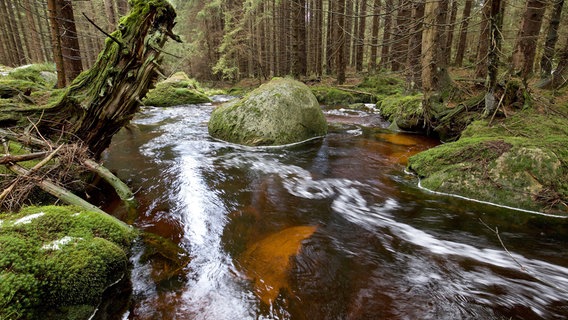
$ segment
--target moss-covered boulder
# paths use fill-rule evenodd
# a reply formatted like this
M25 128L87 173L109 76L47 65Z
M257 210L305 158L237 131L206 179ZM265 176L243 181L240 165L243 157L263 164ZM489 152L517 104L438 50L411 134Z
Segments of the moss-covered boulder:
M158 83L155 88L149 91L143 101L144 104L158 107L166 107L178 105L203 103L210 102L210 100L205 93L196 80L191 79L183 72L177 72L164 81Z
M396 94L396 95L383 97L377 104L377 108L380 112L382 116L392 124L392 129L400 129L410 131L419 131L424 128L425 114L423 106L423 94L409 95Z
M564 106L560 112L547 114L531 108L489 125L487 120L476 121L469 125L458 141L441 145L410 158L408 166L421 177L423 186L432 190L460 195L476 199L524 209L537 210L567 214L568 192L568 138L568 119L560 115L568 113L568 106Z
M103 291L125 275L128 263L127 252L136 235L134 229L111 217L73 207L47 206L49 207L29 207L14 215L0 215L0 319L87 319L92 315L100 301Z
M315 96L319 103L324 105L331 106L343 106L358 103L374 103L376 100L374 94L362 91L352 90L347 90L340 88L329 86L325 86L313 86L309 88Z
M254 90L241 99L229 102L215 109L212 114L209 123L209 133L214 137L227 141L239 144L255 146L264 145L280 145L294 143L327 134L327 123L317 100L306 85L293 79L275 78L274 79Z

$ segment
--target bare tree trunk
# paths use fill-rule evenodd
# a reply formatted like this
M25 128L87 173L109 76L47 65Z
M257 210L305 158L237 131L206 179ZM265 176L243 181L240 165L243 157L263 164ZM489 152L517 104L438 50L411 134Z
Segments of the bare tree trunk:
M306 0L295 0L291 3L293 11L292 18L294 22L293 29L293 53L294 58L293 60L294 76L305 76L307 68L306 53L306 9L305 11Z
M517 38L512 58L512 64L511 73L518 75L526 82L530 75L532 74L534 61L536 52L536 47L546 5L546 0L530 0L526 2L525 10L521 22L521 26Z
M325 29L325 23L323 17L323 0L315 0L316 20L317 21L315 30L316 36L316 42L315 46L316 54L315 64L316 62L315 72L318 77L321 77L323 74L323 52L324 48L323 39L323 33Z
M14 15L12 8L7 5L10 4L6 1L0 1L0 10L2 10L2 16L5 18L4 21L7 33L7 39L9 43L8 47L10 54L13 66L17 66L25 63L25 58L22 53L21 42L20 44L19 34L17 26L15 22Z
M422 67L421 63L422 47L422 35L425 5L425 0L414 0L412 4L412 20L414 25L409 43L409 49L407 67L408 71L407 88L410 92L422 88Z
M488 64L487 59L489 49L490 35L490 22L491 0L489 0L484 2L482 12L481 23L480 25L481 31L479 39L479 45L477 53L477 57L476 78L483 79L487 78L487 68Z
M34 12L33 8L30 4L30 0L23 0L23 5L25 10L26 20L28 25L31 41L30 45L30 49L32 56L32 60L35 62L40 62L44 61L41 53L41 49L40 32L38 27L34 19Z
M365 42L366 19L367 13L367 0L361 0L359 15L360 15L359 20L360 18L357 40L358 40L357 45L357 50L356 71L362 71L363 69Z
M62 52L61 46L61 42L59 22L57 11L57 7L56 0L48 0L47 2L50 25L52 44L53 55L56 67L57 75L57 87L62 88L66 86L65 67Z
M451 6L450 17L447 28L446 37L446 45L445 43L446 52L444 55L447 66L450 63L452 54L452 47L454 36L455 27L454 26L456 21L458 8L458 0L453 0Z
M485 96L485 115L492 114L496 107L495 103L495 92L497 84L499 57L499 52L502 40L501 31L503 22L502 9L502 0L490 0L490 8L491 6L490 15L490 37L488 55L488 79L489 77L487 92Z
M555 48L558 38L558 31L560 23L562 11L564 4L564 0L553 0L553 7L549 24L546 38L544 46L544 51L540 63L541 71L540 71L542 79L549 77L552 70L552 63L554 56L555 52Z
M425 3L424 20L424 25L422 39L422 85L423 91L427 94L437 89L436 71L437 53L436 46L438 45L437 41L436 12L439 6L438 2L430 1Z
M411 7L410 0L400 0L399 5L396 22L392 49L391 50L391 71L400 71L405 65L408 57L409 35L409 31L411 12Z
M465 53L467 46L467 39L468 29L471 12L472 4L473 0L466 0L465 3L462 16L462 21L460 27L460 36L455 59L455 65L460 67L462 66Z
M82 64L78 39L71 0L55 0L57 25L58 25L58 37L60 40L60 47L63 60L66 83L70 83L77 76L82 72Z
M128 0L117 0L117 5L118 13L121 17L122 16L126 15L129 9Z
M117 21L116 17L117 15L114 0L104 0L104 4L108 25L108 32L112 31L115 27L117 25Z
M369 64L369 71L374 72L377 70L377 58L378 58L377 54L379 43L378 35L379 35L380 24L381 4L381 0L374 0L373 11L373 15L371 31L371 48Z
M393 4L393 0L385 0L385 6L386 12L384 16L384 25L382 47L381 52L381 56L380 67L384 69L390 62L390 56L391 58L390 50L391 46L390 41L391 41L392 15L394 12Z
M327 23L326 54L326 74L332 74L333 66L335 59L337 49L336 48L336 43L334 42L334 38L336 33L335 28L336 28L335 17L334 11L337 11L336 5L336 1L332 0L328 0L328 14Z
M346 69L345 48L346 41L345 22L345 18L344 14L345 10L345 0L339 0L337 7L337 15L335 15L335 25L336 23L334 38L338 46L337 51L336 61L337 83L341 84L345 83L346 79L345 73Z

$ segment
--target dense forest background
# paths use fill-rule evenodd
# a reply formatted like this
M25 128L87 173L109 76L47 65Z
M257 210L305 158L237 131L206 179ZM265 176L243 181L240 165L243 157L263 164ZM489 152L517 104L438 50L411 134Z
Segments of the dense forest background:
M564 72L568 57L568 24L563 14L564 0L485 0L450 0L428 1L394 0L195 0L173 0L178 13L178 23L174 31L183 38L184 44L170 44L166 51L170 53L162 65L166 75L175 70L182 70L201 81L236 81L246 78L268 79L273 76L292 75L305 80L318 81L327 76L333 77L339 85L349 81L349 75L362 75L383 72L395 73L406 79L408 90L436 91L448 84L450 69L454 78L462 77L483 83L490 91L501 75L520 77L525 84L532 80L547 79L539 82L540 86L560 86L564 84ZM116 29L121 16L128 12L127 0L72 1L68 0L0 0L0 22L2 41L0 45L0 64L11 66L40 62L56 62L60 76L59 86L64 86L82 70L91 66L103 46L105 37Z

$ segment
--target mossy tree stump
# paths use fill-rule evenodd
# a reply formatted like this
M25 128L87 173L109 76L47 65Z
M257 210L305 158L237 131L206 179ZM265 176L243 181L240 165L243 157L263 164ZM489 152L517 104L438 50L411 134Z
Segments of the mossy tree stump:
M140 102L157 78L162 47L169 37L179 42L179 37L172 32L176 15L174 8L165 0L132 0L130 13L121 19L118 29L105 41L105 47L92 68L80 74L67 89L60 99L54 104L23 109L4 107L3 125L22 125L29 124L29 119L35 123L43 136L63 137L67 141L81 140L97 158L107 148L113 135L131 119L140 106ZM7 115L13 121L6 121Z

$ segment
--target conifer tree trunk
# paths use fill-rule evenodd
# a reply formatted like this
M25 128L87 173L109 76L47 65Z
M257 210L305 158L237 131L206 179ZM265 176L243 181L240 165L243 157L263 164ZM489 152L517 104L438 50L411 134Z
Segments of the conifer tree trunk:
M40 47L42 43L39 36L40 32L34 18L34 8L30 4L30 0L23 0L23 6L25 10L26 21L29 29L30 40L30 49L32 56L32 60L35 62L40 62L44 61L41 52L41 47Z
M475 76L479 79L485 79L487 76L487 68L488 64L487 59L489 49L490 35L490 20L491 4L491 0L486 0L488 1L484 1L483 7L481 12L482 14L480 27L481 29L479 40L479 47L478 47L476 63L477 63Z
M316 38L315 39L315 72L316 76L321 77L323 74L323 54L324 50L323 37L323 33L325 29L325 25L323 17L323 0L315 0L315 14L316 18L315 34Z
M334 0L328 0L328 13L327 22L326 53L326 73L331 75L333 69L337 51L337 43L333 42L336 34L336 24L335 22L336 18L336 14L333 12L337 12L337 2Z
M398 10L395 28L393 44L391 51L391 71L400 71L405 66L408 57L409 35L409 31L411 12L410 0L400 0Z
M20 42L18 29L16 25L12 8L8 6L8 1L0 1L0 8L5 26L6 30L9 51L13 67L14 66L19 66L25 62L25 58L23 58L22 53L21 43Z
M386 68L390 62L390 50L391 46L390 42L391 40L392 16L394 13L393 0L385 0L385 8L386 12L384 16L384 20L383 37L382 43L381 56L380 67L384 69Z
M356 61L356 71L362 71L363 69L365 42L366 19L367 11L367 0L361 0L359 14L359 22L357 39L357 43L356 50L357 48Z
M503 5L501 0L490 0L490 12L489 21L490 37L488 53L488 77L487 92L485 96L485 115L492 114L497 107L495 103L495 94L497 83L499 56L499 52L501 45L502 38L501 35L501 31L503 22L502 7Z
M373 11L373 15L371 31L371 45L369 65L369 71L374 72L377 70L377 57L378 59L377 53L379 45L379 38L378 40L380 26L381 0L374 0Z
M553 0L553 7L550 19L542 57L540 62L541 74L541 78L545 78L549 77L552 70L553 60L555 52L555 48L558 38L558 31L560 23L562 11L564 4L564 0Z
M454 36L454 32L455 28L454 26L456 21L458 8L458 0L453 0L452 2L449 21L447 26L445 50L446 52L444 55L446 61L445 62L448 66L450 62L452 54L452 47Z
M108 31L112 31L115 27L117 24L116 14L114 0L104 0L104 4L108 25Z
M306 0L295 0L291 3L293 11L292 17L293 19L293 55L294 57L292 65L294 69L294 76L302 76L306 75L307 66L306 53L306 9L305 11Z
M408 69L407 80L407 90L412 91L422 88L422 67L421 63L422 47L422 35L425 4L425 0L415 0L412 4L412 17L413 25L412 34L410 38L407 68Z
M521 77L526 82L529 76L532 74L534 61L536 52L536 47L546 5L546 0L530 0L526 1L525 10L523 15L512 58L512 65L511 72Z
M337 44L336 64L335 64L337 76L337 83L341 85L346 82L346 65L347 63L345 53L346 55L345 44L346 46L345 17L345 8L346 0L336 0L338 4L337 5L337 14L333 16L335 16L335 22L336 26L335 28L334 39Z
M49 16L52 45L53 56L56 67L57 75L57 87L62 88L66 86L65 67L62 53L60 31L56 0L48 0L47 3L48 14Z
M461 21L459 34L460 34L455 60L455 65L461 67L463 63L464 56L467 48L467 38L469 23L471 12L472 4L473 0L466 0L464 6L462 17L462 21Z

